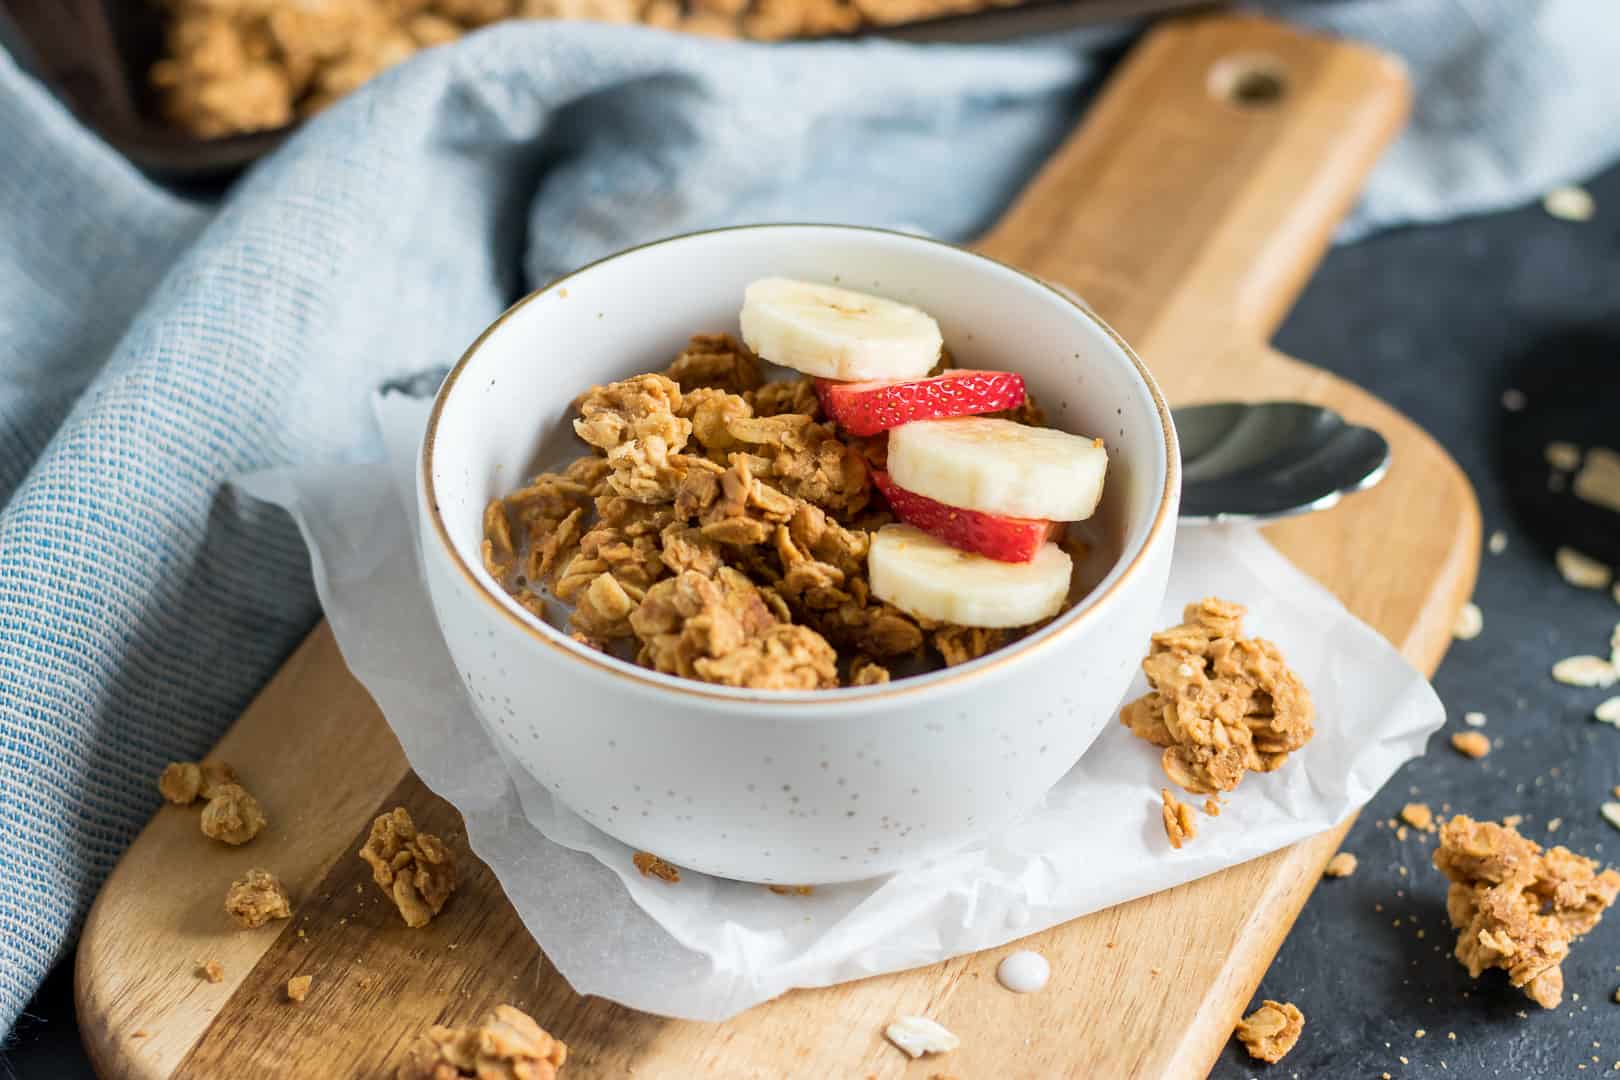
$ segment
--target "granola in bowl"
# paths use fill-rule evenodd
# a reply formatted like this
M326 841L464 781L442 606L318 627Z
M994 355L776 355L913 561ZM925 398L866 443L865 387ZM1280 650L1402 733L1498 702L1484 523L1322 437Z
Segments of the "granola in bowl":
M752 347L728 334L696 334L666 368L589 388L574 401L573 432L589 451L490 502L483 513L482 561L489 575L532 615L561 624L576 641L656 671L723 686L800 691L887 683L893 678L977 659L1043 626L1083 596L1085 543L1069 524L1089 518L1100 497L1107 454L1101 442L1042 427L1042 414L1015 374L954 369L933 320L917 309L830 287L770 278L751 287L743 312L744 337L799 374L781 379Z

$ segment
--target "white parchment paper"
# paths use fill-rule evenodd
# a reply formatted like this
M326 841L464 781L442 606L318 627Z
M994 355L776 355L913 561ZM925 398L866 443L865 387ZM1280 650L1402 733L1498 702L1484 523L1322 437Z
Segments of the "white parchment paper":
M1160 625L1177 624L1183 604L1213 593L1248 605L1247 629L1277 642L1315 697L1316 737L1276 773L1247 776L1218 819L1201 818L1197 840L1172 852L1159 818L1160 753L1115 723L1027 818L979 846L887 878L788 896L687 871L676 887L637 874L628 847L585 823L504 758L467 699L439 633L417 568L414 487L416 452L430 403L396 394L378 399L376 413L390 455L387 463L271 470L238 481L246 493L280 504L297 517L308 544L322 603L349 667L373 695L423 782L463 812L472 849L492 868L528 929L574 989L654 1013L701 1020L722 1019L792 988L827 985L995 946L1110 905L1179 884L1261 855L1327 828L1364 803L1444 722L1443 708L1425 679L1384 640L1276 552L1252 528L1181 529Z

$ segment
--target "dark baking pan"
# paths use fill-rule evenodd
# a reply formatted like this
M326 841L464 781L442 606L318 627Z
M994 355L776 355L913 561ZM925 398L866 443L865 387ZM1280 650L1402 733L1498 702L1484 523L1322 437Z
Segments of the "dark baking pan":
M247 134L205 139L171 128L160 119L146 75L163 48L163 12L150 0L0 0L0 41L67 103L79 118L140 168L160 178L182 182L224 179L279 145L296 125ZM908 40L968 42L998 40L1106 21L1141 17L1174 9L1206 5L1199 0L1032 0L1018 6L882 29L881 35Z

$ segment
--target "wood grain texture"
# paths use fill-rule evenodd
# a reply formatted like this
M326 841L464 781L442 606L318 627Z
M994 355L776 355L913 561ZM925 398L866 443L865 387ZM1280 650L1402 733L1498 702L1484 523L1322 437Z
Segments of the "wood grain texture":
M845 986L792 993L722 1025L668 1021L574 994L534 946L487 869L474 861L446 913L424 931L405 930L354 857L371 814L400 803L433 827L458 834L458 817L409 775L392 736L323 628L316 632L220 745L260 792L275 825L246 851L224 851L199 836L193 811L165 808L135 843L97 900L80 947L78 989L85 1040L103 1075L149 1078L275 1075L372 1075L388 1069L408 1037L429 1023L467 1021L501 1000L528 1009L571 1047L568 1077L929 1077L1192 1077L1206 1072L1348 824L1258 861L1037 934L1023 942L1052 960L1053 982L1043 994L1017 998L994 985L994 966L1012 946ZM1454 464L1419 428L1362 391L1260 344L1297 292L1406 107L1406 85L1388 59L1250 19L1218 17L1168 23L1139 46L1086 121L983 244L983 250L1079 290L1138 347L1175 403L1218 397L1295 397L1329 404L1390 438L1396 463L1384 485L1333 510L1268 529L1272 541L1428 672L1438 663L1476 570L1480 526L1471 491ZM230 931L220 904L226 882L250 862L277 870L298 900L294 921L250 932ZM880 1039L884 1023L901 1013L932 1015L963 1037L963 1048L941 1061L909 1062ZM1234 59L1282 75L1282 98L1247 108L1210 93L1211 73ZM206 955L226 963L227 981L214 987L190 976L193 961ZM283 986L292 974L312 974L315 988L302 1006L285 1002Z

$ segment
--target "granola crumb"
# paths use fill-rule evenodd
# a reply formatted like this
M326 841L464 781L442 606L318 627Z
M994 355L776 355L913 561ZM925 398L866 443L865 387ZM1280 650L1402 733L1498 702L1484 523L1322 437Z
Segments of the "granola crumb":
M1544 458L1548 465L1556 469L1572 472L1579 468L1582 460L1582 452L1580 447L1572 443L1560 440L1547 443L1544 449Z
M1620 680L1620 676L1610 659L1589 655L1578 655L1563 659L1554 664L1552 671L1553 678L1561 684L1585 688L1604 688L1612 686Z
M1576 185L1563 185L1550 190L1543 196L1542 205L1545 212L1552 217L1568 222L1583 223L1592 219L1596 211L1595 201L1588 190Z
M1578 588L1597 589L1608 588L1614 574L1607 565L1571 547L1563 546L1555 551L1555 563L1560 574L1566 582Z
M1550 832L1557 831L1562 825L1562 817L1555 817L1546 822L1546 830Z
M290 1002L301 1003L306 999L312 984L312 976L303 975L290 978L286 985L286 995Z
M1398 825L1395 831L1396 839L1403 843L1408 837L1408 827L1404 825Z
M407 926L414 929L424 927L441 911L457 884L454 856L437 836L419 832L408 811L402 806L375 818L367 840L358 854L371 868L374 881L395 904Z
M637 870L645 877L653 877L672 884L680 882L680 872L678 867L657 856L647 852L638 851L633 854L632 861Z
M1486 726L1487 720L1486 715L1481 712L1473 711L1464 714L1464 723L1470 727L1478 728Z
M150 1037L150 1033L146 1028L141 1028L131 1033L130 1038L133 1039L141 1039Z
M788 885L772 884L767 886L770 891L779 895L786 895L807 896L813 894L814 887L809 885Z
M1299 1009L1292 1004L1266 999L1257 1010L1239 1022L1235 1033L1252 1058L1273 1064L1281 1060L1293 1049L1303 1029L1304 1019Z
M170 803L181 806L189 805L197 799L202 785L202 774L199 765L189 762L172 762L165 768L158 781L158 788L164 799Z
M1498 529L1491 533L1487 542L1487 549L1491 555L1499 555L1505 552L1508 545L1508 538L1505 531Z
M1327 863L1323 872L1326 877L1341 878L1354 874L1358 866L1358 859L1353 853L1346 851L1339 851Z
M1484 623L1482 610L1470 600L1459 609L1455 618L1452 633L1457 640L1474 640L1482 632Z
M1405 804L1401 811L1401 819L1414 828L1427 832L1434 831L1435 827L1433 814L1428 804L1415 802Z
M1506 970L1510 983L1544 1008L1556 1008L1563 995L1562 963L1573 941L1593 928L1620 892L1620 874L1560 846L1545 849L1508 826L1475 821L1459 814L1443 825L1433 863L1451 881L1447 898L1448 916L1459 933L1455 954L1475 979L1492 967Z
M204 835L236 847L248 843L264 829L268 822L257 800L238 784L228 783L212 789L213 793L203 810L200 825Z
M1172 795L1168 788L1161 788L1162 809L1161 814L1163 825L1168 839L1173 849L1179 850L1186 841L1196 838L1197 826L1192 808Z
M1452 747L1459 752L1471 758L1477 759L1482 758L1491 752L1490 740L1483 734L1477 731L1454 732L1450 740Z
M544 1030L526 1013L502 1003L473 1026L454 1028L434 1025L414 1043L395 1075L396 1080L454 1080L458 1077L511 1078L525 1080L554 1080L567 1058L567 1046Z
M1289 754L1307 744L1313 733L1314 706L1308 692L1271 641L1242 637L1243 606L1211 597L1185 607L1183 623L1153 635L1149 654L1142 663L1151 692L1121 709L1120 721L1140 738L1165 749L1160 763L1168 778L1190 794L1207 795L1233 790L1247 771L1270 772L1282 766Z
M213 960L197 961L197 976L208 982L217 984L224 979L224 967L217 961Z
M1523 815L1514 814L1506 816L1502 819L1502 823L1505 827L1512 828L1516 828L1523 822Z
M1216 796L1212 795L1205 799L1203 806L1205 814L1212 817L1217 817L1221 814L1222 805Z
M248 869L245 876L233 882L226 894L224 904L226 910L240 927L249 929L259 927L274 919L285 919L291 916L290 899L282 883L272 873L260 868Z

